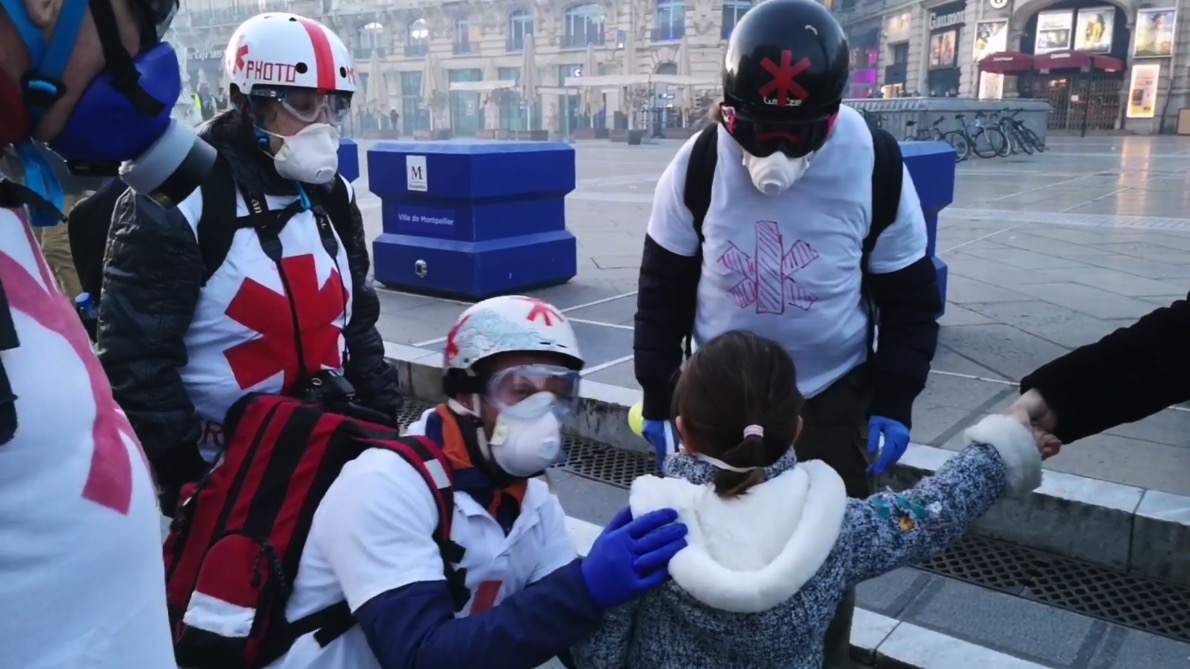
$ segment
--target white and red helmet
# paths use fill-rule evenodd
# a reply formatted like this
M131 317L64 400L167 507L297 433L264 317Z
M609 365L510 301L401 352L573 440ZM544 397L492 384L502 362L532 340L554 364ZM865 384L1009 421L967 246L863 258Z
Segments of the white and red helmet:
M317 90L324 93L355 93L356 77L353 59L347 47L335 33L318 21L294 14L271 12L252 17L239 26L231 38L224 56L224 68L227 78L244 94L252 94L255 88L300 88Z
M444 369L449 370L469 370L479 361L498 354L513 352L541 352L558 354L569 358L576 369L585 365L574 330L570 323L556 307L538 299L524 296L500 296L476 303L462 313L448 334L444 356Z

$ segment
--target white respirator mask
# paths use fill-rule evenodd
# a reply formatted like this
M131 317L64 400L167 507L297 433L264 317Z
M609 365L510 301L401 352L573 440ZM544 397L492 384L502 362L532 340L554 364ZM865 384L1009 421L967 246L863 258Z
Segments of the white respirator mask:
M804 176L810 164L812 153L799 158L790 158L778 151L770 155L762 158L743 152L743 164L748 171L755 187L765 195L775 196L785 192Z

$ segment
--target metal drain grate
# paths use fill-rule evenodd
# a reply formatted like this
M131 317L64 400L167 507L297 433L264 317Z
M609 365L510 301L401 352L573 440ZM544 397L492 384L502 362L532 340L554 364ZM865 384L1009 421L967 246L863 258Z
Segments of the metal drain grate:
M918 568L936 574L1014 595L1022 598L1146 632L1190 643L1190 587L1157 581L979 536L968 535L938 557L920 564Z
M628 488L635 479L643 475L656 473L655 456L619 449L606 444L579 437L566 436L563 445L568 460L558 467L580 476L624 488Z
M431 408L436 405L407 398L397 413L397 421L399 426L402 431L410 425L419 419L424 411Z

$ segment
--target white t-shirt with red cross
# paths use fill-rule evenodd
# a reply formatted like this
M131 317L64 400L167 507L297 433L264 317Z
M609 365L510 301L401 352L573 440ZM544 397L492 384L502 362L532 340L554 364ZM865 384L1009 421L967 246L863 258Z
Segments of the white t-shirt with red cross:
M200 449L210 461L222 445L222 423L229 407L249 392L275 394L294 390L301 380L296 341L301 336L305 368L310 375L326 369L341 369L345 344L342 332L351 316L352 283L345 246L336 234L338 257L328 255L312 211L302 211L290 218L279 234L285 278L293 298L293 309L277 264L265 254L254 229L237 230L224 261L202 289L186 339L188 363L179 373L205 429ZM177 207L196 231L202 212L202 193L199 189ZM265 196L269 210L278 212L296 200L297 196ZM246 216L250 212L242 197L237 194L237 216ZM294 310L301 327L295 329Z
M0 669L175 669L166 606L159 515L154 487L136 436L112 395L111 388L72 305L58 290L23 213L0 208L0 275L20 346L0 352L0 360L16 395L17 429L14 439L0 446Z
M432 536L439 513L427 484L413 467L395 453L373 448L345 466L319 505L299 565L299 569L286 611L288 620L296 620L346 600L353 612L376 596L413 583L444 581L442 559ZM452 539L466 549L462 564L471 598L459 618L489 610L502 600L575 560L577 548L566 526L566 517L559 500L543 481L530 479L519 516L507 536L488 510L461 490L455 493ZM297 640L291 650L268 669L381 669L358 625L322 649L310 634ZM417 423L408 432L421 434Z

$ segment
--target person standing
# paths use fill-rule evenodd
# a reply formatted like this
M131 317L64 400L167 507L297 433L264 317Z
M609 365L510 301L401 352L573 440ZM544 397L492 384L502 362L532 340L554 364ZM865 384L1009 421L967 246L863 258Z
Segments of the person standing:
M798 460L823 460L841 475L850 497L865 497L871 492L870 475L885 473L909 446L913 400L923 390L936 347L941 303L934 266L926 254L927 234L920 202L894 141L885 131L870 128L858 112L840 103L849 81L849 51L841 26L825 7L811 0L770 0L754 7L739 21L729 41L723 73L724 99L713 113L717 121L681 148L658 181L643 250L634 336L635 372L644 393L645 435L662 459L677 449L670 411L685 338L697 346L731 330L749 330L783 344L801 369L797 385L807 399L804 430L796 445ZM847 667L854 591L847 591L827 638L827 667Z
M118 404L70 302L55 283L34 232L63 218L53 167L34 142L45 142L65 160L137 161L159 148L161 138L176 149L189 132L170 124L171 83L180 80L174 49L161 41L178 7L175 0L67 0L49 3L20 0L0 0L0 150L14 150L21 163L20 177L0 179L0 615L0 669L175 669L162 573L160 517L150 472L137 438ZM158 177L168 179L173 168L156 152ZM171 183L172 194L184 191L180 177Z
M224 62L234 105L203 126L200 135L218 150L219 161L198 192L166 211L125 195L117 203L104 262L97 337L98 353L118 399L141 438L162 489L162 507L171 514L182 486L199 479L224 445L223 424L227 409L247 393L315 394L346 380L354 404L378 413L378 421L394 423L401 404L398 373L384 357L384 343L376 327L381 304L369 278L370 260L362 221L351 186L338 173L339 122L348 114L355 86L351 53L334 32L312 19L285 13L266 13L248 19L233 33ZM283 87L273 80L273 68L257 67L259 63L304 63L308 66Z

